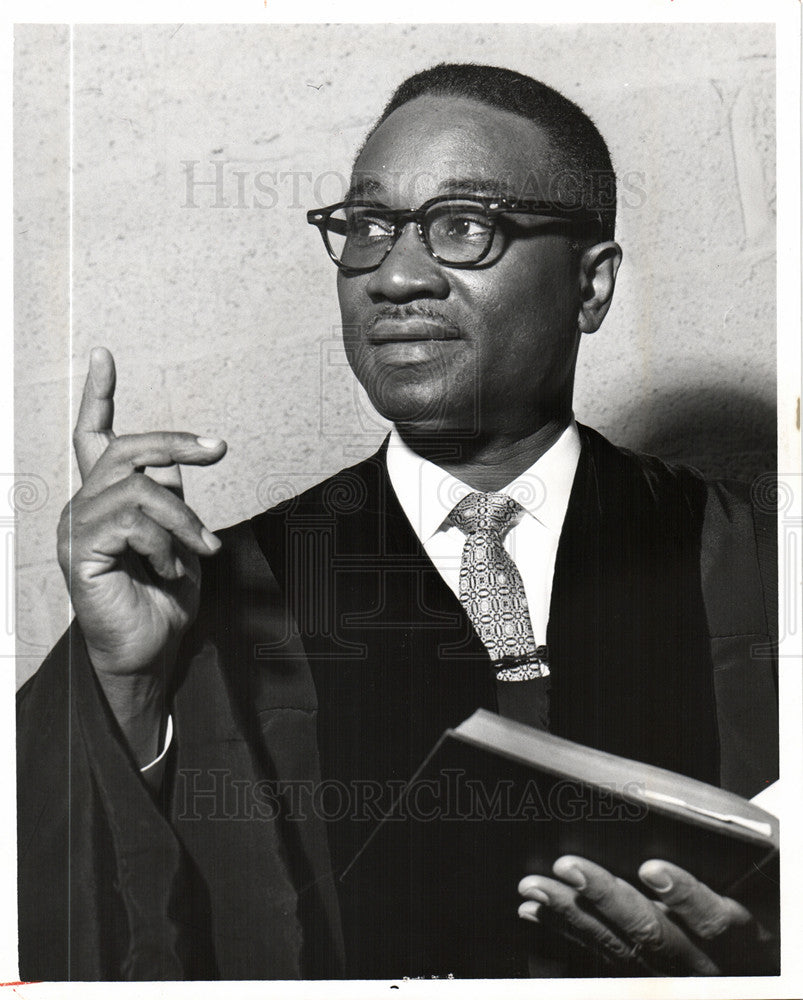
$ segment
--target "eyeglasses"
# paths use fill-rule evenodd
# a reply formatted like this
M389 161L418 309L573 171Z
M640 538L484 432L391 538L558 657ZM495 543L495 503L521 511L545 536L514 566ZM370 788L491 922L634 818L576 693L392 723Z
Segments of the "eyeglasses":
M348 201L324 208L309 210L306 221L320 230L328 255L343 273L351 276L375 271L388 255L408 223L415 222L421 240L432 257L441 264L455 268L471 268L480 266L499 243L496 239L498 221L502 215L532 215L581 227L603 223L599 211L549 202L526 201L480 196L462 197L440 196L428 200L417 209L394 209L368 201Z

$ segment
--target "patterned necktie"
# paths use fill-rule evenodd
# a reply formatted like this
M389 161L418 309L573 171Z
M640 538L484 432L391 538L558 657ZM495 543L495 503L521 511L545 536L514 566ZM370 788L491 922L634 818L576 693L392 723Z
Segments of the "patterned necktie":
M504 548L502 540L504 533L522 517L524 510L516 501L502 493L485 493L473 492L462 499L453 509L448 519L465 534L460 574L460 599L480 638L488 650L497 672L497 679L507 681L524 681L549 676L546 646L536 646L523 583L517 567Z

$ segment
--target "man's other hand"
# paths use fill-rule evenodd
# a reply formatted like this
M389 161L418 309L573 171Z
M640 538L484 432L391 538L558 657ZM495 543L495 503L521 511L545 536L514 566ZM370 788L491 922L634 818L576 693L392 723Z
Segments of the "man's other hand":
M155 757L166 681L174 661L179 641L198 611L200 581L199 556L214 554L221 545L184 502L179 464L211 465L226 453L225 442L173 431L117 436L113 432L115 365L110 351L97 347L92 353L73 439L82 485L62 513L58 529L58 556L92 664L108 701L140 766Z
M603 956L614 975L770 975L778 972L778 930L764 928L740 902L717 894L678 866L661 860L646 860L639 869L639 878L654 899L599 866L581 857L563 856L553 864L554 877L528 875L519 882L519 893L527 900L519 906L519 916L553 928L580 946Z

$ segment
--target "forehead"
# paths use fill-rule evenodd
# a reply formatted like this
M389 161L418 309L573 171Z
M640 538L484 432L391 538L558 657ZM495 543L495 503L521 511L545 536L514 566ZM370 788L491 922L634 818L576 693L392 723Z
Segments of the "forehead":
M481 193L537 197L549 188L550 161L554 159L548 139L539 127L519 115L468 98L424 95L397 108L379 127L367 142L355 163L352 179L353 192L380 195L390 204L392 198L408 204L439 194L482 189Z

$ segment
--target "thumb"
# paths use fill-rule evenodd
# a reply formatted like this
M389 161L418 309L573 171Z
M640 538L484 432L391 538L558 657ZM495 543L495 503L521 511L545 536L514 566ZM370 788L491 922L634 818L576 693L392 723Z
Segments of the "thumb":
M172 465L160 467L148 467L147 472L148 477L168 489L183 500L183 484L180 466L177 463Z

